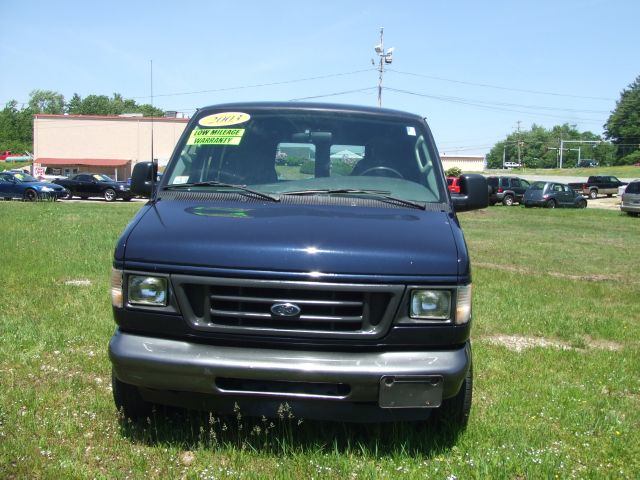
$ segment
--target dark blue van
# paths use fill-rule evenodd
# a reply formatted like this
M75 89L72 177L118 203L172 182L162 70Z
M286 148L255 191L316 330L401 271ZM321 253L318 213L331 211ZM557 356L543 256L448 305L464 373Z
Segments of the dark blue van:
M109 348L113 369L113 392L116 405L130 418L145 417L154 402L229 413L237 404L245 415L274 415L286 401L297 417L355 421L422 420L434 412L462 426L466 425L472 396L471 315L471 275L468 253L455 211L485 208L488 201L487 182L481 175L462 175L459 194L450 196L433 137L423 117L398 111L341 105L286 102L229 104L201 108L188 124L159 183L154 184L156 165L140 162L133 171L131 191L150 198L123 233L116 246L112 277L113 311L117 327Z

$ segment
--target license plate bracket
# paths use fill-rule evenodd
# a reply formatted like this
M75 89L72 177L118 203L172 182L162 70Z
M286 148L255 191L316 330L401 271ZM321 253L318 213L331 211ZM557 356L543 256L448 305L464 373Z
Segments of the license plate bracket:
M442 402L443 388L443 380L442 376L429 375L430 376L409 376L401 375L395 376L389 375L380 378L379 389L379 406L382 408L435 408L440 406Z

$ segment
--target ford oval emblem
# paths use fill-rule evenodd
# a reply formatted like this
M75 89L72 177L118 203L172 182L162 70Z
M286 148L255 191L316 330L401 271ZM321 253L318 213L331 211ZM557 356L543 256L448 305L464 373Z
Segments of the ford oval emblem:
M275 316L282 317L293 317L298 316L301 312L300 307L294 304L290 303L279 303L272 305L270 309L271 313Z

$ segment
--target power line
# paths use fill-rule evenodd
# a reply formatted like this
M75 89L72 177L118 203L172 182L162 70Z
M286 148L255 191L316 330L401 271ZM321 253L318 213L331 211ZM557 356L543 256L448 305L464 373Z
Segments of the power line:
M400 89L385 87L386 90L411 95L439 100L445 102L456 103L494 111L503 111L527 114L528 115L541 116L562 119L566 121L568 117L557 115L548 114L519 110L511 108L504 108L500 106L491 106L494 105L499 105L499 103L495 103L478 101L474 101L462 98L432 95ZM595 123L601 121L601 119L589 118L590 119L573 117L572 120ZM518 106L521 108L538 108L536 107Z
M527 105L504 102L492 101L486 101L459 97L431 94L435 98L460 102L472 102L475 104L481 104L491 106L495 105L499 106L524 108L529 109L534 109L554 111L565 111L571 113L584 113L607 114L611 112L604 110L594 110L576 109L538 105ZM423 95L429 95L428 93ZM404 91L409 93L409 91ZM410 92L414 93L418 92Z
M367 87L365 88L357 89L345 91L331 93L319 95L298 98L288 100L292 102L306 100L336 96L353 93L357 93L376 89L379 87Z
M189 95L198 94L220 92L245 89L281 85L316 80L338 77L352 75L365 72L369 72L374 69L370 68L353 71L322 75L282 81L238 86L204 90L185 92L179 92L160 94L156 94L155 97L163 97ZM131 97L132 99L147 98L149 96L138 96L136 97Z
M481 83L472 82L446 78L397 70L389 68L388 71L404 75L413 76L432 79L442 81L486 88L527 93L565 97L586 99L608 101L615 101L615 99L606 97L585 96L552 92L507 87Z

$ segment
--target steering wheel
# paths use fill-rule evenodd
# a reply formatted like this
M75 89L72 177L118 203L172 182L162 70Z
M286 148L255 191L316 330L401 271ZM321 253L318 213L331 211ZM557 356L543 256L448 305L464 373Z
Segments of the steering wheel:
M375 166L365 170L358 175L363 176L369 173L378 172L373 175L377 176L396 177L402 179L404 178L402 174L396 170L390 167L384 166Z

